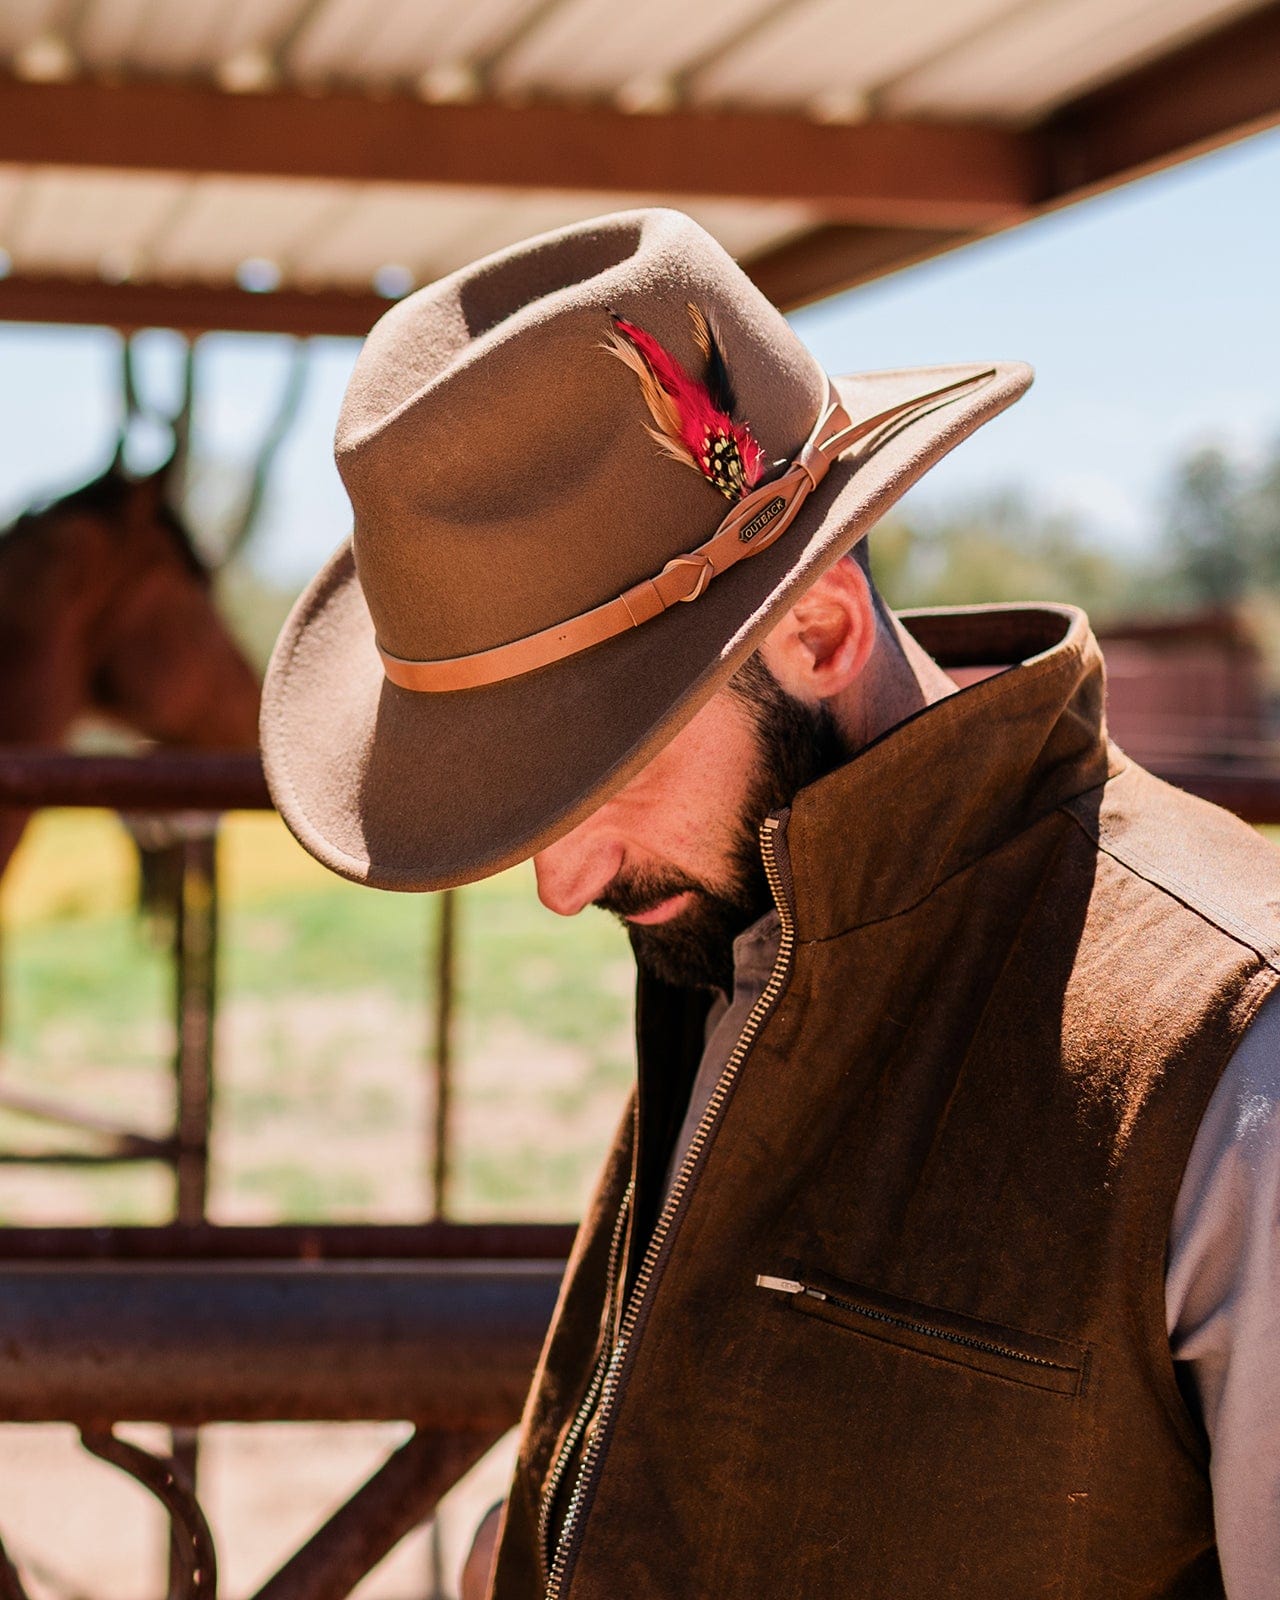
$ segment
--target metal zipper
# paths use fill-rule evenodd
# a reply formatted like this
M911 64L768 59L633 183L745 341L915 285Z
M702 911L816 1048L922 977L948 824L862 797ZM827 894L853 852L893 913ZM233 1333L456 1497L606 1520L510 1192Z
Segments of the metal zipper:
M544 1600L561 1600L571 1558L575 1552L584 1505L600 1460L623 1369L657 1265L679 1213L692 1176L747 1053L782 990L790 965L795 943L794 925L776 858L776 839L782 821L770 816L760 827L760 846L765 873L779 916L781 932L777 958L766 986L753 1007L718 1080L673 1181L646 1250L620 1324L601 1387L596 1424L586 1445L547 1581Z
M552 1557L550 1545L553 1510L564 1474L594 1410L614 1342L614 1300L618 1282L622 1243L626 1235L626 1224L634 1193L634 1179L625 1190L615 1222L608 1258L600 1346L587 1392L562 1443L544 1483L540 1499L538 1526L539 1554L544 1581L549 1579Z
M1034 1356L1001 1344L958 1333L906 1317L894 1315L868 1305L799 1281L762 1274L755 1279L758 1287L789 1295L800 1295L838 1306L865 1318L933 1339L1036 1366L1066 1372L1075 1372L1075 1368L1043 1358Z

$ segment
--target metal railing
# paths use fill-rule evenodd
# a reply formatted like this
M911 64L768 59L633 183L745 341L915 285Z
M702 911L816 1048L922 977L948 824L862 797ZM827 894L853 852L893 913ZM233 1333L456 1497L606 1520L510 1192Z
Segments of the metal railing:
M437 1223L419 1227L0 1229L0 1416L15 1422L75 1424L86 1449L126 1472L161 1501L171 1525L170 1600L207 1600L217 1594L216 1553L190 1474L181 1461L145 1452L112 1433L115 1420L156 1421L191 1429L213 1422L397 1420L413 1423L414 1433L258 1590L253 1600L342 1600L408 1532L431 1516L439 1499L518 1418L557 1290L572 1228L545 1226L468 1226ZM20 1575L0 1543L0 1600L28 1600Z

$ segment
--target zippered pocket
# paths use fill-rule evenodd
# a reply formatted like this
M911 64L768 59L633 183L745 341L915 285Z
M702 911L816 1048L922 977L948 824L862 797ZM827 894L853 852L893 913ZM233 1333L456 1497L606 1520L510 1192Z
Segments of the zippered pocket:
M943 1309L917 1304L807 1270L785 1275L758 1274L757 1287L783 1299L797 1313L827 1321L860 1336L885 1342L935 1360L947 1362L1002 1379L1068 1396L1081 1394L1088 1370L1088 1347L1045 1335L1035 1334Z

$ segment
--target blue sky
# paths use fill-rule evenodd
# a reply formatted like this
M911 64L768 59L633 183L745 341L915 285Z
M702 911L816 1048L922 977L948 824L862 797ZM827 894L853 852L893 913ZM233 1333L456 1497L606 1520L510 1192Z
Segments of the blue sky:
M797 314L794 326L831 371L1010 357L1032 361L1038 382L1026 397L934 470L912 497L933 508L1004 486L1019 486L1045 508L1076 510L1098 539L1134 546L1151 537L1169 467L1187 449L1210 440L1255 455L1280 436L1280 131L1275 131ZM117 342L103 330L0 326L0 519L33 498L72 485L106 463L117 427ZM315 341L307 398L296 431L282 453L254 552L257 566L276 579L298 584L345 535L348 512L329 454L333 423L356 346L353 341ZM199 441L222 457L243 461L270 413L284 373L285 341L219 334L202 342ZM174 340L159 332L147 336L142 364L148 390L161 394L176 376Z

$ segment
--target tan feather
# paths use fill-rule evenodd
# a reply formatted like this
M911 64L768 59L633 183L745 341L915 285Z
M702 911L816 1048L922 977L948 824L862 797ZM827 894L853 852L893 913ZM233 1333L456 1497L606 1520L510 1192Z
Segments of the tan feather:
M708 318L694 302L687 302L687 309L691 319L693 339L705 359L711 359L714 340L713 331Z
M612 330L603 342L603 347L626 365L638 377L642 395L656 426L646 429L666 454L700 472L701 468L681 438L681 417L674 400L661 386L643 355L628 341Z

